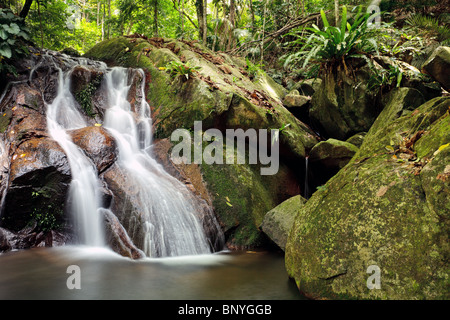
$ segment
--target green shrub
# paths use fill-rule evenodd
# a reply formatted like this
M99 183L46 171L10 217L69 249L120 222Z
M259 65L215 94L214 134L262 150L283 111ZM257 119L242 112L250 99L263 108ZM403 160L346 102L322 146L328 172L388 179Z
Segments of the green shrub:
M194 67L189 65L189 62L185 64L181 62L174 61L170 61L165 68L166 71L170 74L172 79L177 78L175 77L182 76L186 78L187 81L190 77L191 77L200 69L202 68L198 67Z
M289 64L303 62L302 68L306 68L309 62L317 63L321 65L339 63L343 62L346 58L358 56L360 57L366 54L378 51L378 47L374 37L374 30L370 28L369 23L377 14L366 13L362 15L360 6L352 24L347 21L347 9L344 5L343 8L340 27L335 27L330 25L323 10L321 10L321 16L324 26L322 30L314 23L311 28L304 29L309 32L305 41L305 36L299 36L295 42L302 45L300 51L287 56L284 62L284 67L289 67Z

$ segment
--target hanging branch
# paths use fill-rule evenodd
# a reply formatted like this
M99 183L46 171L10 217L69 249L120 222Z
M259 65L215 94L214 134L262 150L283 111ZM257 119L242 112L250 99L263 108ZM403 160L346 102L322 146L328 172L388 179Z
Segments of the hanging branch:
M196 24L191 18L184 10L184 8L181 10L177 7L176 2L175 0L172 0L173 4L175 10L178 11L178 12L186 17L194 27L196 29L198 29L198 26Z
M262 46L275 38L286 33L292 29L313 21L317 21L320 17L320 13L316 13L308 15L304 18L298 18L287 24L278 30L271 33L267 34L261 39L254 40L246 42L242 46L232 49L234 50L227 51L227 53L232 54L236 54L241 51L245 49L249 46L256 43L262 43Z

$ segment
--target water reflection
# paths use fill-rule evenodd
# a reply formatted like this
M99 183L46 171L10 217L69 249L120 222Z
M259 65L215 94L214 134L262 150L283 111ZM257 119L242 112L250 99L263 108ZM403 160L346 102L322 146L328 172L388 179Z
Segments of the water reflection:
M0 299L270 299L302 299L295 286L288 278L284 266L283 256L265 252L244 252L240 253L222 252L214 254L166 258L150 258L134 261L120 256L107 249L83 247L37 248L23 251L0 254ZM69 290L65 284L70 274L66 273L68 265L79 265L81 272L81 290Z

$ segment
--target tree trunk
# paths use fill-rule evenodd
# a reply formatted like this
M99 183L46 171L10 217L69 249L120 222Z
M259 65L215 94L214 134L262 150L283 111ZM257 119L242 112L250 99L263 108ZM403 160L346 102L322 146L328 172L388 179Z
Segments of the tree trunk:
M26 0L26 1L21 11L20 12L19 16L24 19L25 19L28 14L33 1L34 0Z
M158 34L158 0L154 0L154 36L156 37L160 36Z
M228 40L227 48L226 49L227 51L231 50L234 46L235 39L234 36L233 32L235 28L236 12L235 0L230 0L230 4L229 11L230 9L229 16L230 26L231 32L230 37Z
M203 9L203 36L202 41L203 39L203 44L206 45L207 43L207 0L204 0Z
M203 39L203 34L204 30L203 23L204 22L203 17L203 12L204 14L203 7L203 0L196 0L196 7L198 23L199 35L199 39Z
M339 0L334 0L335 17L335 24L336 28L338 26L339 18Z

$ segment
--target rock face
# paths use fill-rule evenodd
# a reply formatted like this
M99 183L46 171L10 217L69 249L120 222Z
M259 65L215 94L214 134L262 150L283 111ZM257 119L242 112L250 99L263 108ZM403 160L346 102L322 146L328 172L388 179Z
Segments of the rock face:
M74 130L70 134L73 142L83 150L88 157L92 160L96 167L98 172L101 173L113 164L117 157L116 143L113 137L109 134L107 130L101 127L92 126Z
M147 74L147 99L151 105L156 138L168 138L176 128L193 128L194 121L202 121L203 129L214 128L223 129L227 128L258 129L280 128L290 122L290 127L280 133L280 142L297 157L304 157L306 151L317 143L317 138L313 132L283 107L282 100L286 94L284 89L262 72L258 73L253 81L249 79L245 60L231 57L223 53L214 53L196 43L159 38L132 38L120 37L100 43L87 52L85 56L116 64L120 62L123 66L144 68ZM171 76L165 69L171 61L178 63L187 63L200 69L186 80L185 75Z
M361 147L349 164L335 175L300 208L286 246L286 267L289 274L296 282L301 291L312 297L331 298L382 299L448 299L448 264L449 247L448 243L450 206L448 200L450 193L450 181L448 159L450 155L449 114L450 99L441 97L431 100L405 115L399 115L396 104L392 104L379 115L384 123L370 129ZM368 268L375 264L381 269L381 289L368 289Z
M226 129L281 129L279 138L280 146L280 168L277 174L270 176L260 176L260 165L236 164L208 164L204 162L194 165L173 166L167 159L167 155L159 155L159 159L179 178L189 187L196 190L205 201L212 204L225 232L230 247L251 248L262 244L263 238L259 227L265 214L279 203L301 192L301 188L297 182L299 173L291 169L289 165L303 160L306 154L319 140L314 132L284 107L282 101L286 94L285 90L263 72L257 72L252 81L248 76L246 61L220 53L214 53L197 43L160 38L121 37L100 43L87 52L86 56L114 64L121 64L128 67L140 67L145 71L147 82L147 99L152 109L152 115L155 138L163 140L169 138L175 129L183 128L193 130L194 121L201 121L203 131L212 128L218 129L225 135ZM170 62L198 67L198 71L188 76L169 74L166 69ZM109 182L109 173L105 173L105 179Z
M297 194L300 189L295 172L284 163L280 163L280 168L276 174L264 176L260 174L260 165L241 164L208 164L204 162L200 164L191 163L187 164L183 163L175 164L171 156L173 145L168 139L163 139L155 143L154 150L156 158L162 163L167 171L183 182L195 193L213 207L224 231L228 247L242 249L260 247L267 244L266 239L259 229L266 213L281 202ZM239 150L235 150L236 159ZM204 144L203 151L208 145ZM226 153L225 147L222 152Z
M271 210L265 215L262 223L260 227L262 231L284 251L289 233L294 223L295 218L298 213L300 208L307 200L299 195L297 195L283 202Z
M355 133L368 130L372 124L379 112L379 108L377 108L377 93L368 89L368 81L371 73L370 69L365 63L358 60L348 62L349 68L357 70L354 76L347 75L343 70L335 70L327 72L324 76L319 88L312 97L311 104L311 108L309 113L312 123L329 137L341 140L345 140Z
M442 46L439 46L432 54L425 62L422 67L422 70L432 76L435 80L439 82L445 90L450 91L450 81L449 77L450 71L450 47Z

